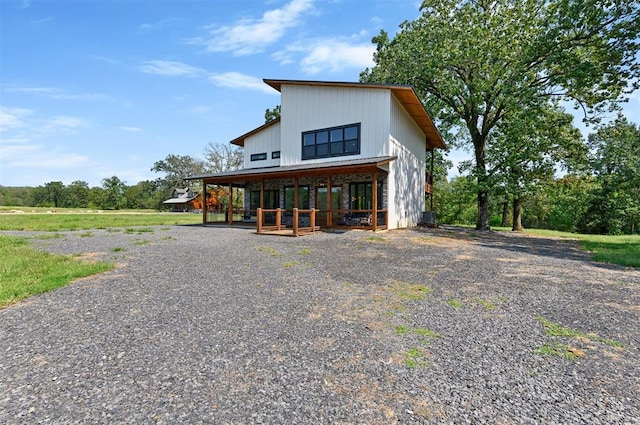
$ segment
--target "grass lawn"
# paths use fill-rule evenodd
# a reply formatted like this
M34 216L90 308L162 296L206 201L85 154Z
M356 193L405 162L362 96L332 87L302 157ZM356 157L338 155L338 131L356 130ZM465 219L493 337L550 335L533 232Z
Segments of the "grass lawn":
M114 227L148 226L155 225L182 225L203 223L201 214L185 213L162 213L155 211L113 211L105 212L92 210L72 209L54 209L30 208L12 208L3 207L0 211L0 230L48 231L102 229Z
M72 256L55 255L35 250L28 245L27 241L22 238L4 236L0 236L0 304L1 308L33 295L43 293L65 285L75 279L103 272L112 269L115 265L105 262L88 262Z
M534 235L548 237L560 237L578 240L581 248L586 251L592 253L594 261L610 263L634 267L640 267L640 235L618 235L620 236L579 234L540 229L525 229L523 233ZM492 229L502 231L511 231L511 228L502 228L498 227Z

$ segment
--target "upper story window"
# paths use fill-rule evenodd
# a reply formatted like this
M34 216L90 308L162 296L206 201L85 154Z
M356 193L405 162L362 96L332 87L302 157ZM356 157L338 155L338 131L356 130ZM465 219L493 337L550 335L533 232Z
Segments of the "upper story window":
M360 123L343 126L311 131L302 133L302 160L350 155L356 155L360 153Z
M272 159L276 159L280 158L280 151L272 151L271 155Z
M252 154L250 158L252 160L250 161L255 161L266 160L267 158L267 152L263 153Z

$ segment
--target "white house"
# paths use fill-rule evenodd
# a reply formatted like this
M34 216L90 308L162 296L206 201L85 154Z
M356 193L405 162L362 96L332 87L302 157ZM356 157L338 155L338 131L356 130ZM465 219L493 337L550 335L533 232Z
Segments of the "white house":
M207 210L203 214L203 223L209 223L221 218L226 222L243 221L275 222L276 216L285 225L291 224L294 207L301 212L299 220L308 219L312 208L316 226L331 227L342 226L378 229L393 229L414 226L420 222L425 208L425 196L432 196L431 175L427 168L427 156L436 148L446 149L446 145L411 86L336 82L264 79L265 83L281 93L281 116L229 142L244 148L244 169L189 178L202 180L204 194L209 184L229 186L232 196L243 198L243 207L238 211L239 199L229 203L229 208L236 204L236 209L221 216ZM264 215L257 220L258 211Z

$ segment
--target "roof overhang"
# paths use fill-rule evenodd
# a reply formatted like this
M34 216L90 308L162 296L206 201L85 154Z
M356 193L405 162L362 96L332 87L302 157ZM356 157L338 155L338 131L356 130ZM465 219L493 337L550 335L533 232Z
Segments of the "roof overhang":
M382 156L384 157L366 158L361 158L349 160L324 162L316 162L299 164L287 166L243 169L214 174L191 176L184 180L201 180L206 184L243 184L249 181L253 181L265 179L274 179L285 178L322 176L340 174L368 173L379 169L384 170L384 167L397 158L394 156Z
M362 88L390 90L394 96L425 135L428 149L440 148L441 149L448 149L444 141L424 107L413 87L409 85L376 84L370 83L337 82L317 81L291 80L284 80L264 79L263 82L280 92L282 85L299 85L329 87ZM246 137L263 129L265 125L241 137Z

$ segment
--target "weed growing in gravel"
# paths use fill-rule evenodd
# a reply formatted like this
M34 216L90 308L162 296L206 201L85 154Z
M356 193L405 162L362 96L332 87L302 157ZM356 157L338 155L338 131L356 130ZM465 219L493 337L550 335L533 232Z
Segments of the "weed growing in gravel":
M125 251L125 248L121 247L115 247L110 250L113 252L120 252Z
M296 261L289 261L284 263L283 262L283 267L286 268L290 268L294 267L298 265L298 262Z
M449 299L445 302L451 307L457 309L459 309L463 307L463 303L459 300L454 298L450 299Z
M140 227L136 228L126 228L125 231L126 234L132 234L149 233L153 233L154 229L153 228L145 227Z
M584 357L586 355L583 351L576 348L562 343L557 342L553 344L546 344L539 347L534 350L535 354L546 355L551 355L563 358L569 360L574 360L580 357Z
M543 327L545 335L554 336L578 338L584 338L594 342L602 343L614 347L623 347L623 344L614 340L604 338L594 333L584 333L580 331L566 327L554 322L548 320L543 317L539 316L535 318Z
M386 239L382 237L375 236L371 236L366 238L367 241L376 242L386 242Z
M272 256L277 257L283 255L280 253L272 247L256 247L256 250L260 252L264 252L271 255Z
M299 255L309 255L311 252L312 251L308 248L302 248L301 250L296 253Z
M486 298L475 297L474 301L483 308L487 310L494 310L498 304L504 304L508 302L507 298L503 296L499 296L492 299Z
M120 232L123 230L120 228L107 228L106 231L110 233L115 233Z
M132 243L135 245L144 245L148 244L152 242L151 240L137 240Z
M432 291L431 289L426 286L419 284L412 284L400 282L393 282L392 288L401 299L406 301L421 300L425 299Z
M34 239L45 240L53 239L57 239L62 238L62 237L63 236L58 233L54 233L52 234L47 234L35 236Z
M435 338L439 338L442 336L441 335L427 328L418 327L420 328L415 328L413 331L416 335L424 337Z
M92 232L84 232L79 234L78 235L78 236L83 237L92 237L94 236Z
M404 356L405 364L408 368L414 368L423 367L428 365L426 358L427 353L423 349L419 347L413 347L408 349Z
M177 240L177 238L170 236L164 236L166 237L162 237L161 240Z
M397 325L395 329L397 335L403 335L408 333L411 329L408 325Z

